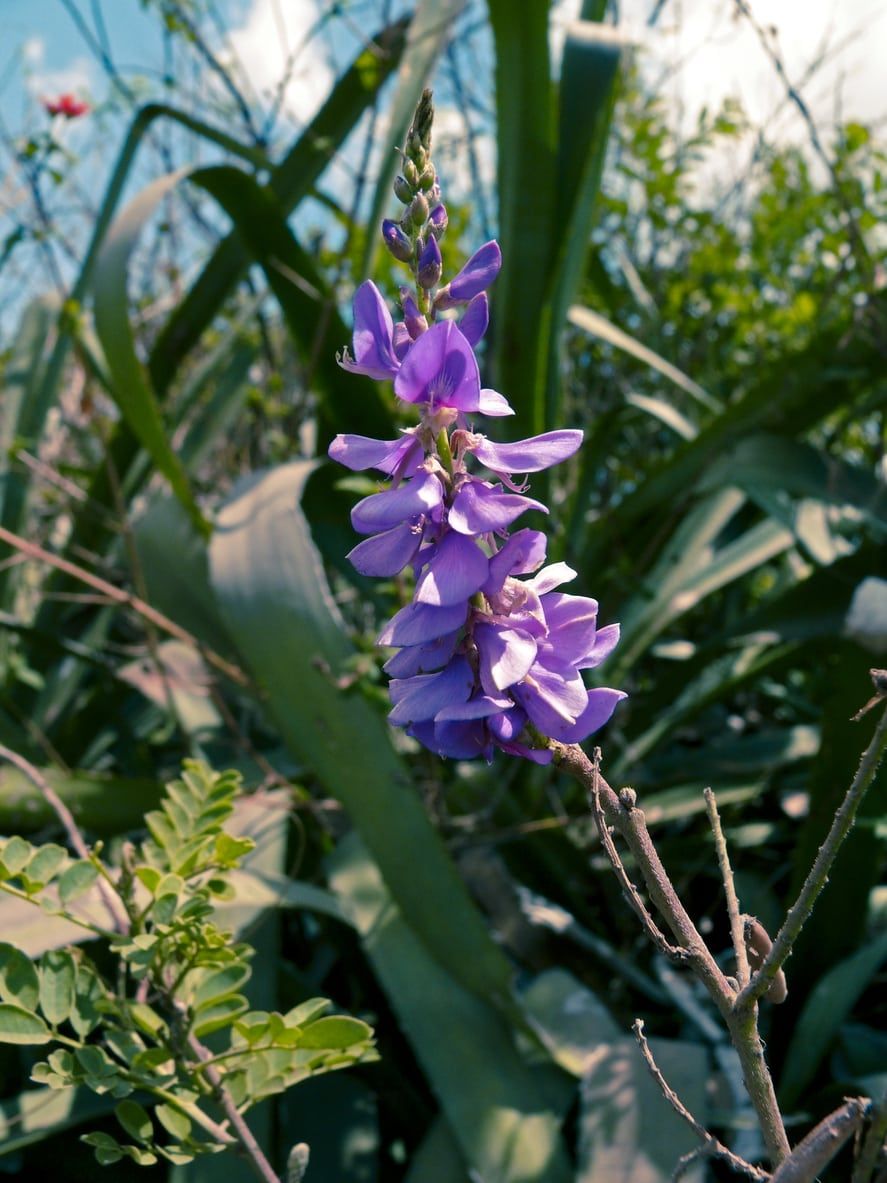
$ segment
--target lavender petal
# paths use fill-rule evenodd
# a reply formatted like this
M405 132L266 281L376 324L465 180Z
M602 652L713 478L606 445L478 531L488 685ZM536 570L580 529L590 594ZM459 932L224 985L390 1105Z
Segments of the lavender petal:
M525 496L501 492L485 482L474 480L464 483L456 496L448 515L448 524L457 532L468 535L479 535L505 529L527 510L534 509L547 513L547 508L539 502Z
M559 430L511 443L497 443L484 437L472 449L477 459L493 471L507 473L527 473L541 471L563 461L575 453L582 443L583 433L577 430Z
M487 579L489 560L473 540L459 533L448 531L437 546L431 561L418 582L415 593L415 601L439 606L466 602L477 592Z
M427 514L442 503L443 491L440 481L431 473L423 477L418 476L396 487L372 494L358 502L351 511L351 521L356 533L367 534L380 533L422 514Z
M358 572L366 576L383 577L393 576L402 570L413 558L421 543L422 529L407 522L399 525L390 530L362 541L350 551L347 557Z

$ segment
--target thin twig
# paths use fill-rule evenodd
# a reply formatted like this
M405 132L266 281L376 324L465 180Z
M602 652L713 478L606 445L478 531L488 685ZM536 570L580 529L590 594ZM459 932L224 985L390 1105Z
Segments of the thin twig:
M677 961L685 960L687 953L686 949L671 944L656 924L631 880L617 851L601 805L600 749L595 747L592 760L592 786L588 793L589 805L605 852L627 900L638 916L649 937L665 955Z
M871 1102L864 1098L853 1098L825 1118L811 1130L773 1174L771 1183L813 1183L817 1176L832 1160L844 1144L862 1124Z
M84 860L92 861L90 851L74 818L67 806L39 770L24 757L0 743L0 757L15 765L36 787L61 823L75 852ZM128 932L129 921L119 896L107 882L100 877L97 881L98 890L115 929L120 932Z
M644 1033L644 1020L636 1019L632 1027L647 1067L668 1103L681 1119L688 1124L703 1144L703 1149L708 1155L722 1159L737 1171L752 1179L760 1181L769 1179L769 1173L749 1163L731 1151L714 1136L705 1129L686 1107L665 1079L654 1058Z
M33 559L43 562L100 591L116 603L127 607L162 630L198 650L207 662L240 686L249 686L249 680L246 674L239 668L200 643L191 633L138 597L117 587L83 568L0 526L0 540Z
M870 1124L859 1148L853 1170L851 1183L871 1183L887 1138L887 1091L880 1100L873 1105L869 1115Z
M859 807L876 773L887 744L887 705L870 742L863 753L857 771L841 805L836 813L828 834L819 851L795 903L789 911L761 967L736 999L736 1011L748 1010L765 994L789 955L825 884L840 847L852 827Z
M715 796L710 787L704 790L703 794L714 839L717 856L725 891L732 941L736 958L737 976L740 988L748 984L750 977L750 970L747 949L744 936L744 926L741 914L725 838L721 825Z
M652 901L670 929L685 950L685 958L707 990L726 1023L742 1067L743 1076L772 1164L779 1165L791 1151L757 1025L756 1007L739 1012L735 1006L736 993L716 962L678 896L647 831L643 811L634 804L634 794L628 789L617 795L598 773L596 779L594 766L579 745L565 745L551 740L547 743L558 765L575 777L589 791L596 787L605 821L619 832L634 856Z
M212 1055L193 1034L188 1036L188 1046L201 1065L201 1069L213 1089L215 1097L224 1111L226 1116L253 1168L263 1183L281 1183L279 1178L269 1163L250 1128L239 1111L226 1087L222 1076L211 1062Z

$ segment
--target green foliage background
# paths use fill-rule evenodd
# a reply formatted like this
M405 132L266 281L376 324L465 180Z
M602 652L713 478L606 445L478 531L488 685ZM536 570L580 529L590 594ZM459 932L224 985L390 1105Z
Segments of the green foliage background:
M251 792L285 785L293 803L260 902L243 901L259 952L246 991L253 1006L284 1011L319 993L375 1026L381 1061L304 1085L257 1110L257 1133L278 1165L295 1140L312 1144L311 1179L353 1181L598 1183L643 1161L663 1180L692 1139L668 1120L624 1042L633 1016L644 1014L666 1074L696 1114L754 1153L730 1055L701 998L644 946L595 845L579 789L553 772L498 758L492 767L445 764L388 731L375 632L400 590L363 581L347 565L348 509L361 485L324 461L326 442L338 430L388 436L400 422L390 391L339 370L334 355L350 335L341 314L352 286L369 272L390 285L393 275L349 203L323 189L325 170L369 111L369 142L396 143L460 21L483 21L494 66L498 233L504 254L484 375L512 401L519 435L569 424L587 431L580 457L554 480L552 553L578 568L577 586L623 627L623 642L603 675L631 697L601 740L608 779L634 786L677 886L719 955L730 944L701 788L712 784L722 805L743 905L773 930L796 892L875 721L848 721L868 695L875 612L848 614L862 583L883 572L885 347L883 146L870 128L836 127L830 175L802 147L762 145L746 182L723 194L700 184L703 165L747 130L736 106L703 115L692 137L676 136L666 107L618 41L599 30L607 5L588 2L557 63L549 61L547 2L436 3L380 28L293 142L270 147L181 104L143 106L132 119L69 297L31 302L2 351L0 538L22 537L153 606L166 621L119 603L43 558L0 564L0 740L42 767L92 840L133 835L186 755L240 770ZM806 1128L846 1091L884 1089L884 779L880 779L789 968L789 1001L765 1019L768 1050L793 1129ZM68 1129L111 1111L84 1088L63 1109L28 1086L29 1052L1 1049L3 1149L13 1178L30 1178L64 1155L66 1179L93 1178ZM138 292L132 275L165 248L174 211L198 201L214 232L193 273ZM0 829L54 838L54 821L15 769L0 768ZM172 126L187 134L181 167L146 181L139 173L151 135ZM247 1177L241 1164L210 1159L170 1169L172 1183ZM472 209L452 206L447 265L479 244ZM152 5L186 44L201 21L201 5ZM301 214L320 192L329 221L309 237ZM386 174L369 205L391 213ZM623 1111L606 1121L618 1080Z

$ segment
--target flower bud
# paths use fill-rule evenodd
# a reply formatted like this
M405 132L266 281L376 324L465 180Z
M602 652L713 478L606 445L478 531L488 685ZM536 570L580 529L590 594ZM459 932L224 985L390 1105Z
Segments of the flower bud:
M411 135L407 141L406 151L410 159L415 165L418 172L421 175L427 167L428 161L427 153L420 143Z
M408 184L414 189L418 187L419 175L419 171L411 159L405 157L403 165L403 174Z
M428 329L428 323L426 317L420 312L412 293L408 287L402 287L401 292L401 304L406 328L413 341Z
M382 236L386 246L392 255L401 262L409 262L413 259L414 250L412 242L397 223L389 219L384 219L382 223Z
M420 189L427 193L434 186L436 178L436 170L434 164L429 160L424 170L420 175L419 184Z
M407 212L410 221L417 227L423 226L428 217L429 209L427 199L420 193L413 198Z
M435 286L440 280L442 271L442 257L436 238L431 234L427 239L419 254L417 273L417 280L424 289L428 290Z
M393 190L396 197L400 201L405 205L409 204L413 197L413 189L403 175L397 175L393 184Z
M442 238L448 226L448 216L446 208L442 203L438 203L431 211L429 217L429 228L433 236L438 240Z

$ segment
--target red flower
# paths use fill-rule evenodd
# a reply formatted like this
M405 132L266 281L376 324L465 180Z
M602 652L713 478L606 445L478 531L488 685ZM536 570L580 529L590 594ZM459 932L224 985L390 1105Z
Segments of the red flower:
M64 93L55 98L42 100L43 105L48 114L52 116L61 116L67 119L74 119L86 114L91 110L90 103L80 99L70 93Z

